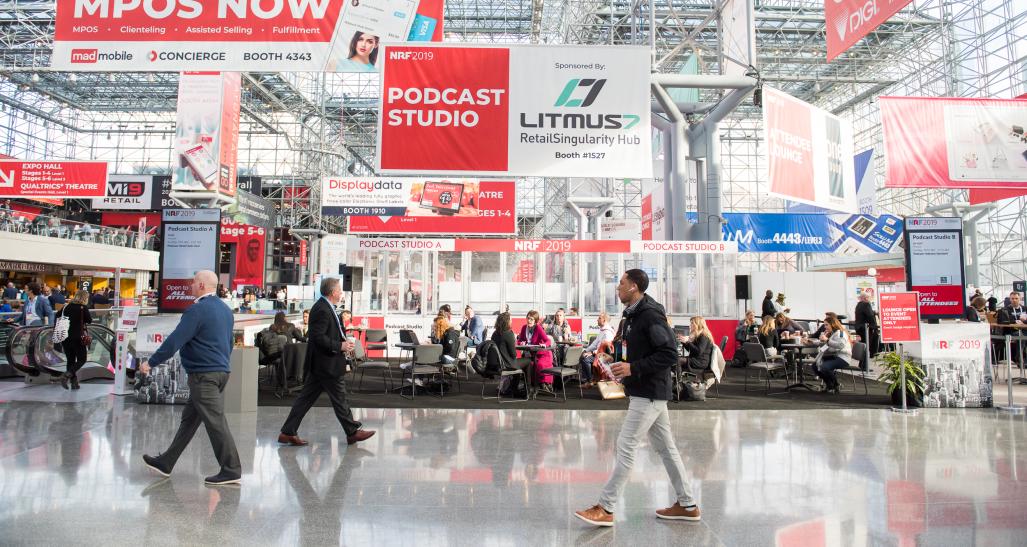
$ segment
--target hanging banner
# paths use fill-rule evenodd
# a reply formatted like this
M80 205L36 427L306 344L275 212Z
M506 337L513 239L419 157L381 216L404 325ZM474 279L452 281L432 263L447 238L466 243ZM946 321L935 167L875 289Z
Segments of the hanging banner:
M637 239L641 233L641 222L637 219L604 219L601 226L601 230L600 239L609 240L626 240Z
M991 407L993 403L993 380L986 353L990 351L990 330L987 323L961 323L922 324L921 329L921 358L925 373L923 406L929 408L966 408Z
M824 0L824 8L826 28L827 58L829 63L911 2L911 0Z
M239 192L236 197L236 203L225 208L223 217L230 218L234 223L270 228L274 226L277 213L275 206L271 201L246 192Z
M236 190L240 192L245 191L258 197L262 197L262 179L258 176L237 176Z
M660 183L655 186L652 192L642 197L641 208L641 239L647 241L652 240L659 241L666 240L669 224L666 214L664 184Z
M378 170L384 174L444 174L467 173L502 176L599 177L652 178L648 47L560 46L387 45L385 51L379 121Z
M328 177L322 180L321 205L322 216L349 216L349 233L468 234L516 234L516 184L512 181L480 181L475 179L363 178Z
M161 180L168 177L149 175L122 175L116 174L108 176L106 197L92 199L92 209L97 210L158 210L162 208L161 199Z
M241 285L263 287L264 279L267 229L261 226L239 223L229 217L221 217L220 242L235 245L234 256L234 270L230 285L233 291Z
M879 104L887 164L886 187L964 188L998 188L1027 190L1027 100L899 97L880 97Z
M526 240L504 239L423 239L347 238L345 247L351 251L368 251L373 250L396 251L443 251L564 253L634 253L657 254L737 254L737 245L733 242L675 241L601 240ZM328 252L322 240L322 257ZM331 264L321 268L331 272ZM337 249L333 258L342 252Z
M898 252L902 241L903 227L902 219L892 215L882 215L878 217L870 215L767 213L724 213L722 228L724 241L736 241L740 252L787 252L830 253L838 255L849 255ZM696 212L688 212L687 217L689 222L697 222Z
M926 318L962 318L966 301L965 290L962 221L957 217L906 217L904 231L907 290L919 292L921 313Z
M102 197L106 196L107 163L91 161L38 161L0 160L0 198L87 198Z
M193 71L277 72L286 71L323 72L358 72L375 71L379 43L383 41L441 41L443 0L424 0L420 10L417 0L171 0L164 2L129 0L57 0L52 67L61 70L88 71Z
M853 135L851 123L773 88L763 86L763 116L768 166L768 178L771 196L846 213L856 213L858 208L856 196L854 164L848 159L853 157Z
M901 343L916 342L920 340L920 320L918 295L914 292L895 292L891 293L880 293L877 307L880 315L881 339L882 343Z
M854 155L854 171L856 179L856 191L858 207L858 213L866 215L877 215L876 194L876 177L874 167L874 149L869 149ZM785 211L793 213L806 213L829 214L833 211L807 204L785 201Z
M221 209L165 209L162 213L161 261L158 309L158 313L181 313L192 304L195 299L191 291L191 284L196 272L203 270L218 271L219 255L219 228L221 221Z
M240 111L241 105L241 77L239 73L184 72L180 75L175 149L177 163L172 184L171 191L216 191L229 196L235 195Z

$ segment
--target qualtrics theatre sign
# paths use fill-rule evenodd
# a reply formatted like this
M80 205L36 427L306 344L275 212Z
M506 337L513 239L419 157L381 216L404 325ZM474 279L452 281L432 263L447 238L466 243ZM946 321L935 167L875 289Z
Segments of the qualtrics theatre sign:
M650 135L649 55L646 48L632 47L515 46L506 47L385 45L377 158L381 174L457 174L649 178L652 174Z

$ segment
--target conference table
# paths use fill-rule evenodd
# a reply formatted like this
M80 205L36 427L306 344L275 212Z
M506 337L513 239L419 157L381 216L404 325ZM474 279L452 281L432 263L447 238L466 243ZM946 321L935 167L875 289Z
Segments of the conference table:
M537 344L523 344L514 346L519 351L530 353L530 363L525 378L529 394L529 399L536 399L537 389L535 377L535 372L537 364L538 354L542 351L552 350L550 347Z
M818 339L808 339L805 343L801 341L797 341L781 342L782 353L784 353L787 361L793 366L796 372L796 382L786 386L786 390L802 388L812 391L817 391L817 386L807 383L801 359L803 354L814 354L818 352L819 348L822 344Z

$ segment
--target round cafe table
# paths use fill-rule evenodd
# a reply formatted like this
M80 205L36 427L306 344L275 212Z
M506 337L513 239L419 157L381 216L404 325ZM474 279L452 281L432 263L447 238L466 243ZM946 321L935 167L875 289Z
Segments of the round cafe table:
M520 351L529 353L530 357L530 364L526 373L526 380L528 387L530 400L535 398L537 389L535 383L535 372L537 364L538 353L543 351L551 349L547 346L535 344L525 344L523 345L516 345L515 348Z
M816 391L816 386L806 382L804 370L802 366L801 357L802 353L816 352L822 344L818 339L810 339L805 343L798 341L781 342L782 352L786 354L786 359L792 364L796 372L796 382L787 386L786 390L802 388L812 391Z

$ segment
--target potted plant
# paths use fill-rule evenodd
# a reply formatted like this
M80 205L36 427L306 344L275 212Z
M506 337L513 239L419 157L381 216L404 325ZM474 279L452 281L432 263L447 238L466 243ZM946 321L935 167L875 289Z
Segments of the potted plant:
M902 368L905 367L905 388L908 407L921 407L924 390L925 373L916 360L909 357L902 358L897 352L888 352L883 354L881 363L884 369L877 379L889 384L888 390L893 404L897 406L901 405L901 392L899 388L902 381Z

